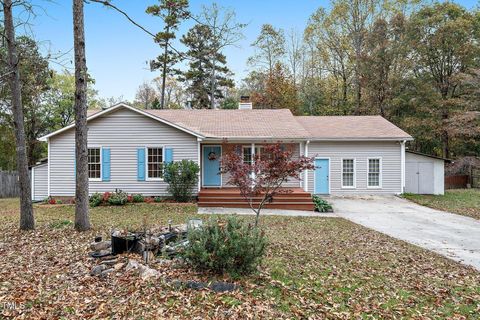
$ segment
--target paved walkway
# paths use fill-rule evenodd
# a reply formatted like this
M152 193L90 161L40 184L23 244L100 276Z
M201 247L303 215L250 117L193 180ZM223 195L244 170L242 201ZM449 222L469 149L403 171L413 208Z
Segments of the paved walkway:
M322 213L310 211L293 210L273 209L263 209L260 214L263 215L288 216L296 216L319 217L339 217L333 213ZM201 207L197 209L199 214L229 214L250 215L254 215L254 213L251 209L247 208L227 208L205 207Z
M395 196L358 196L356 197L330 197L326 199L332 204L337 215L353 222L430 250L449 258L480 270L480 221L475 219L428 208Z

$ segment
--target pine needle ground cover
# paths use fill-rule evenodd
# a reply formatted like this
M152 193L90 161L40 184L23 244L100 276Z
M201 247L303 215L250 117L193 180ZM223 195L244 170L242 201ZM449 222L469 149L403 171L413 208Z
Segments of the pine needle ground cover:
M183 223L189 218L195 216L196 206L191 204L138 204L121 207L98 207L91 210L91 219L95 229L84 234L73 231L73 205L36 205L37 230L30 232L18 232L18 200L0 200L0 318L49 319L127 318L144 319L164 318L233 319L258 318L285 318L304 319L335 318L339 319L368 318L386 319L391 318L440 318L475 319L480 313L480 273L430 252L388 237L341 219L327 218L262 217L260 223L265 228L269 241L268 252L257 275L237 279L225 279L212 275L198 273L185 267L160 268L161 278L143 281L133 273L110 274L105 278L91 277L89 272L93 264L88 257L88 245L97 234L107 237L111 229L121 227L140 228L143 220L150 224ZM161 279L176 279L205 281L222 279L240 285L240 290L226 293L215 293L209 290L178 289Z

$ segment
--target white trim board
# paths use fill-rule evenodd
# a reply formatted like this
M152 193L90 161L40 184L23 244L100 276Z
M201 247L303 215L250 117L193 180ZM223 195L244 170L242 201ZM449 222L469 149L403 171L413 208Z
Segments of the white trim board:
M87 122L112 112L120 108L125 108L132 111L136 112L145 116L163 123L180 130L195 136L199 138L203 138L205 137L193 131L175 124L162 118L153 115L144 111L128 105L124 103L120 103L107 109L98 112L88 117L87 118ZM51 137L61 133L75 127L75 123L72 124L53 132L39 138L40 141L45 141Z

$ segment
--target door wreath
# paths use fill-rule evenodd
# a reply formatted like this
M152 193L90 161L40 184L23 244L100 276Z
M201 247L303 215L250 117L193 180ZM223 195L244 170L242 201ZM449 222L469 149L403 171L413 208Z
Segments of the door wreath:
M217 159L217 157L216 153L212 151L212 153L211 151L208 155L208 159L212 161Z

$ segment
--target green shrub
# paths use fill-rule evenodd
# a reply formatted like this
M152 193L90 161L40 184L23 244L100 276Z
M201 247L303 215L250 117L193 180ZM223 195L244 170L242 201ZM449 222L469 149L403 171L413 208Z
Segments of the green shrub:
M174 162L168 163L165 167L164 179L169 185L167 190L172 194L174 200L178 202L185 202L189 201L192 197L193 190L197 185L198 181L199 165L193 161L184 159L184 160L178 162Z
M132 200L135 204L136 203L144 202L144 196L141 194L136 194L132 195Z
M96 192L90 196L89 202L91 207L96 207L102 204L103 200L103 195L100 193Z
M333 212L333 209L331 205L325 200L316 195L313 195L312 198L313 202L315 206L315 211L322 212Z
M267 241L262 230L255 227L240 220L234 216L224 219L216 219L212 218L205 223L198 229L189 231L188 236L189 243L181 253L184 259L196 269L210 271L221 274L225 272L233 276L248 274L256 270L265 252Z
M162 198L157 196L157 197L154 198L154 202L158 203L162 202Z
M128 197L127 193L126 193L121 190L116 190L116 191L110 194L108 199L108 203L112 205L124 205L127 203Z

